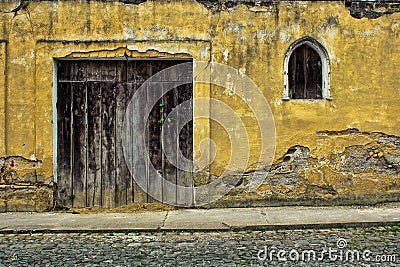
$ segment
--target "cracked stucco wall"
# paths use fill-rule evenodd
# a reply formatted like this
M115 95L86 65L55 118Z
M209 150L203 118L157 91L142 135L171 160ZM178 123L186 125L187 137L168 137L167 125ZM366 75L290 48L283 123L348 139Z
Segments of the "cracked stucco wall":
M127 4L119 1L34 1L16 13L0 13L0 96L4 101L0 101L0 155L5 170L14 175L2 176L4 188L0 188L1 199L0 210L49 210L53 204L53 113L53 58L120 57L127 55L135 57L190 56L196 61L213 61L229 65L252 79L268 101L275 119L276 131L276 146L275 159L272 166L264 166L269 175L261 186L253 190L248 190L246 177L218 205L233 205L307 203L371 203L398 199L397 144L400 133L398 96L400 69L395 67L400 64L400 13L391 11L373 19L353 17L343 1L277 2L261 5L236 4L232 5L221 5L216 9L195 1L147 1ZM283 101L283 62L286 51L293 42L304 36L311 36L325 47L330 57L332 100L310 101ZM250 155L246 174L256 170L260 153L260 135L256 119L246 103L224 88L195 84L195 97L212 97L228 104L240 117L246 126L249 137ZM195 157L199 157L199 144L204 137L211 137L217 146L216 157L208 172L212 179L222 174L228 164L231 151L227 132L217 123L204 119L197 119L195 127ZM41 162L33 167L21 170L9 165L12 158L31 163ZM0 10L10 10L10 3L0 3ZM199 180L211 179L199 174ZM237 90L247 89L244 85Z
M400 177L400 137L377 132L361 132L357 129L349 129L344 131L325 131L317 133L319 143L312 154L309 147L297 145L292 147L268 170L269 174L267 180L253 192L247 193L245 183L237 187L234 194L225 198L226 202L234 198L242 202L240 195L246 195L255 202L259 201L270 204L285 203L295 204L302 203L314 203L321 204L325 203L344 204L356 204L377 203L397 199L399 195ZM319 154L314 152L324 148L327 142L332 143L332 147L338 148L330 153ZM353 140L365 140L359 144L347 145Z

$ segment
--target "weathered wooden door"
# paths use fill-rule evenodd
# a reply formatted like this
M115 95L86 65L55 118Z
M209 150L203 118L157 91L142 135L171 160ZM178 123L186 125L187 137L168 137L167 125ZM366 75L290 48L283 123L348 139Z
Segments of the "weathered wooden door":
M122 143L124 118L128 104L135 93L147 79L161 70L190 60L130 60L57 60L57 167L58 203L63 206L86 207L97 206L114 207L134 202L154 202L153 198L146 194L148 188L139 188L133 179L135 175L145 176L151 186L152 177L148 177L148 166L145 166L132 175L128 169L124 157ZM173 89L165 94L152 108L146 125L145 138L147 145L148 155L142 155L147 159L146 164L152 164L162 174L164 178L176 184L188 186L193 186L191 173L183 173L167 160L163 151L161 139L161 129L167 114L175 107L181 103L192 98L192 84L186 84ZM179 148L185 157L192 160L192 147L193 125L189 122L180 132L176 132L175 136L179 137ZM163 188L161 184L157 189L163 195ZM159 81L160 86L170 81L166 80ZM134 119L144 119L143 114ZM148 95L153 94L149 88ZM192 76L191 67L188 71ZM142 105L147 105L145 100ZM168 141L163 143L168 146Z
M289 61L289 86L290 98L297 99L322 99L322 64L321 59L318 53L312 48L308 45L304 44L295 49L292 54Z

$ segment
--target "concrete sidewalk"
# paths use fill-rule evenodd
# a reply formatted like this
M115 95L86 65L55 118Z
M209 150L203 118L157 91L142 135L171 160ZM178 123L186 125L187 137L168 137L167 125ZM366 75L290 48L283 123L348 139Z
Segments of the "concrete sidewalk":
M386 225L400 224L400 207L397 203L376 207L274 207L252 208L200 209L191 209L171 211L138 213L134 214L123 213L78 214L53 212L43 213L0 213L1 228L0 233L60 232L96 232L153 231L219 231L253 229L293 229L359 226Z

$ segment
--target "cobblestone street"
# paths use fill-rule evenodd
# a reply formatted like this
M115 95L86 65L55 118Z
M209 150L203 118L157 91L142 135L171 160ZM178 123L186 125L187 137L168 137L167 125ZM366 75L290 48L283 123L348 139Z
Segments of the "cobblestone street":
M0 234L0 266L400 266L400 249L399 245L400 231L400 226L383 227L311 230L313 229L295 230L223 232L206 232L110 233L42 234Z

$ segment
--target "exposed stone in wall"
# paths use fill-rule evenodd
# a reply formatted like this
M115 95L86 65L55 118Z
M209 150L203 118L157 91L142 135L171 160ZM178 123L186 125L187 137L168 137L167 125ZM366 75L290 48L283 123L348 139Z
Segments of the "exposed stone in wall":
M346 0L345 3L349 10L351 15L356 18L361 18L365 17L370 19L374 19L382 16L388 14L392 14L396 12L400 12L400 3L397 1L387 1L383 2L379 1L372 2L368 2L356 0ZM240 4L244 4L250 6L268 6L275 5L280 1L266 0L218 0L214 1L208 0L196 0L200 3L206 7L214 12L217 12L231 8L232 8ZM20 10L27 7L29 5L29 1L15 1L14 6L10 5L12 12L16 13ZM129 4L140 4L145 2L148 0L116 0L122 3ZM107 2L108 0L96 0L98 1L103 2ZM91 0L92 1L97 1L95 0Z
M146 0L120 0L118 1L126 4L138 4L148 1Z
M243 201L248 205L265 205L266 201L270 205L291 204L321 204L326 205L342 203L363 204L372 204L387 201L397 201L400 194L400 137L376 132L360 132L356 128L343 131L329 131L319 132L318 135L330 139L346 136L363 139L367 136L373 141L365 144L347 146L344 150L338 153L332 153L327 157L313 156L310 148L298 145L289 148L285 154L268 170L264 170L267 177L264 183L255 190L249 190L246 180L250 177L252 173L246 174L241 177L242 182L225 197L213 206L222 206L226 205L235 206L243 206Z
M18 156L13 156L9 157L0 157L0 212L13 211L43 211L51 209L53 205L53 188L54 186L52 177L46 179L43 175L37 174L37 169L41 167L41 161L36 159L28 159Z
M364 17L370 19L374 19L382 16L388 14L392 14L400 11L400 3L397 1L390 1L380 2L382 1L369 2L354 0L346 0L345 3L349 10L352 17L359 18L359 19ZM214 12L216 12L232 8L240 4L244 4L250 6L268 6L275 5L280 1L264 0L235 0L237 1L225 0L212 1L202 0L196 0L200 3L206 7Z
M244 4L250 6L268 6L277 5L277 1L265 0L238 0L234 1L230 0L220 0L216 1L202 0L198 0L196 1L200 3L203 5L214 12L216 12L232 8L240 4Z
M379 1L370 2L355 0L346 0L345 5L348 9L352 17L360 19L362 18L375 19L385 15L400 12L400 3L397 1L387 1L383 2ZM219 0L215 1L205 0L195 0L214 13L219 12L233 8L241 4L248 6L264 7L267 6L275 6L274 12L278 14L279 12L279 1L267 0ZM2 12L9 13L15 13L16 16L19 11L26 9L30 3L30 1L12 1L4 6ZM129 5L138 5L147 2L147 0L114 0ZM108 0L97 0L100 2L108 2ZM46 0L38 0L41 1L48 1ZM96 0L90 0L95 2Z
M362 18L375 19L387 14L392 14L400 11L400 4L398 1L386 2L382 2L378 1L374 2L347 1L346 0L346 5L350 11L351 16L358 18Z

